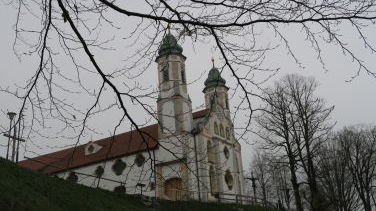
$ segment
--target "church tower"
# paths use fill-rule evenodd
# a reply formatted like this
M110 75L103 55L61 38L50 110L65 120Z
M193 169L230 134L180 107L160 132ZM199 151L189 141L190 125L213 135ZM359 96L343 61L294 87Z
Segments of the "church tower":
M209 72L208 77L205 81L205 87L203 91L205 95L205 104L207 109L211 109L214 105L218 105L222 107L227 115L229 115L229 110L228 91L228 87L225 85L226 83L225 79L222 78L219 71L214 65L214 59L212 59L213 65L212 69Z
M181 46L177 42L176 38L171 33L169 27L167 33L163 39L156 60L158 67L159 94L157 102L158 110L158 118L161 137L164 137L172 135L178 135L192 130L192 112L191 101L188 94L187 89L185 67L185 63L186 57L182 54L183 50Z

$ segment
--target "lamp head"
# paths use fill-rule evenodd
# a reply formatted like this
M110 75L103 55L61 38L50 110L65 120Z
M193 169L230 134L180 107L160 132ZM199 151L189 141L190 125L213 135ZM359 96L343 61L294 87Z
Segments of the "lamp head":
M16 115L16 113L14 112L8 112L7 114L9 117L11 121Z

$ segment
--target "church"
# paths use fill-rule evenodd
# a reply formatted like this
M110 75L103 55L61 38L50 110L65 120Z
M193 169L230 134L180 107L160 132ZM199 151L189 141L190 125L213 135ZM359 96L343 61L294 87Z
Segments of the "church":
M193 112L187 88L185 63L186 57L182 54L183 50L169 29L161 42L155 62L157 63L159 93L157 104L158 123L134 130L81 145L74 148L70 148L21 161L19 165L38 172L88 186L129 194L137 194L170 200L185 200L218 201L221 197L235 199L244 195L244 180L240 145L234 135L234 127L230 117L230 109L228 97L228 88L218 69L214 65L214 61L204 85L203 91L205 102L205 109Z

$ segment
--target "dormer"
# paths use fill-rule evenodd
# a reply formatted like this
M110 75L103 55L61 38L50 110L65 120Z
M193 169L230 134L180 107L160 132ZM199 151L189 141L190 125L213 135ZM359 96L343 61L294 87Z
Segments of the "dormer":
M85 155L91 155L96 153L103 147L99 145L90 141L90 142L87 143L85 147Z

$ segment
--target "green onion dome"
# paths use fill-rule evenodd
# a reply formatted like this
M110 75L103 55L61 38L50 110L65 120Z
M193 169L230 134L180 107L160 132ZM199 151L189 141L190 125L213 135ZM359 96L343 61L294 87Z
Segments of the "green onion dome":
M209 72L208 77L205 81L205 89L210 87L219 86L225 86L226 80L222 78L218 69L213 66L213 67Z
M173 53L181 54L183 50L183 49L177 42L176 38L169 32L168 33L164 38L163 37L162 43L158 52L160 56Z

